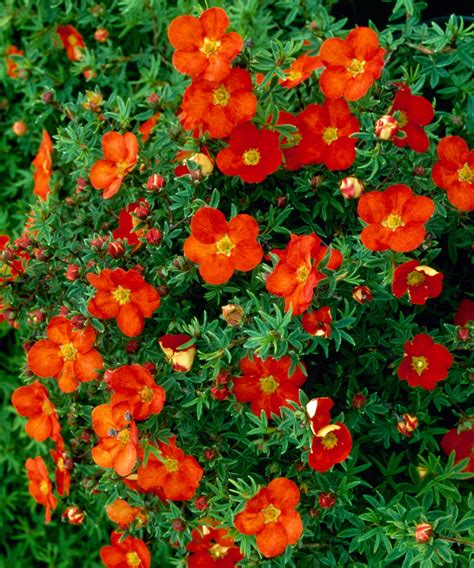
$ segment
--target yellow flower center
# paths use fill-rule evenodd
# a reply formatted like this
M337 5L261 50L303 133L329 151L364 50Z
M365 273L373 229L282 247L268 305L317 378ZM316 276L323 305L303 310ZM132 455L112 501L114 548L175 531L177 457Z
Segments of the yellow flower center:
M394 231L400 227L403 227L405 224L401 217L399 215L391 213L381 224L385 227L389 228L390 230Z
M281 513L281 511L272 504L271 504L266 507L266 508L262 510L262 512L264 516L264 520L265 524L272 523L277 521Z
M421 376L422 374L428 367L429 366L428 361L425 356L421 356L417 357L412 357L411 366L414 371L419 375L417 376Z
M117 437L118 440L124 445L128 443L130 438L130 434L128 428L125 428L119 432L116 437Z
M269 376L261 378L260 381L260 388L263 393L268 394L272 394L277 390L279 386L279 382L271 375L269 375Z
M251 148L243 153L243 161L246 166L253 166L257 165L260 161L261 159L261 155L259 150L255 148Z
M141 389L140 394L140 398L142 402L146 402L150 403L153 398L153 389L147 386L146 386Z
M334 448L338 444L338 440L337 437L334 432L333 433L332 431L325 435L321 441L322 444L324 448L329 450Z
M128 170L130 166L131 165L124 161L123 162L117 163L117 176L120 177L124 177L128 171Z
M236 246L232 241L226 233L221 239L216 242L216 253L224 255L228 257L230 256L232 251L235 247Z
M407 275L406 282L409 286L416 286L423 282L425 280L425 276L423 272L415 270L414 270Z
M123 288L122 286L118 286L114 291L112 295L116 302L121 306L126 304L130 302L131 293L131 289Z
M164 464L166 469L169 473L173 473L179 470L179 464L178 460L166 457L164 459Z
M221 44L221 42L217 40L213 40L209 39L211 38L205 37L202 45L200 49L200 51L206 55L206 57L209 57L217 52Z
M44 414L51 415L53 412L53 407L49 400L45 400L42 405L42 411Z
M296 280L300 283L304 283L306 282L310 272L310 268L306 265L301 265L298 269L296 273Z
M136 568L140 566L141 565L141 561L137 553L135 552L128 552L126 556L126 561L128 566L132 568Z
M398 123L399 128L403 128L407 125L409 121L407 115L404 111L398 111L397 123Z
M353 58L349 67L347 67L347 70L351 73L352 77L355 77L360 74L364 72L365 62L366 64L365 60L359 60L355 58L354 59Z
M213 98L213 104L216 105L227 106L228 103L230 98L230 94L224 86L225 85L220 85L217 89L213 90L212 94Z
M324 130L322 137L324 142L328 145L332 144L332 143L338 139L338 129L334 127L329 127Z
M46 480L42 480L40 483L40 490L43 495L47 495L49 491L49 485L47 481Z
M70 360L74 360L77 352L73 344L71 343L67 343L69 344L65 344L60 347L60 351L62 356L65 361Z
M62 472L66 470L64 460L62 457L59 457L56 464L58 469Z
M461 182L472 183L474 182L474 168L472 168L466 163L465 163L462 168L460 168L457 172L458 176L458 180Z
M67 42L70 46L74 46L78 44L78 42L77 38L73 35L69 35L67 38Z
M209 548L209 552L211 555L213 559L220 559L225 557L230 547L225 547L217 543L215 544Z
M294 81L302 78L303 75L301 71L297 70L290 70L287 74L288 80Z

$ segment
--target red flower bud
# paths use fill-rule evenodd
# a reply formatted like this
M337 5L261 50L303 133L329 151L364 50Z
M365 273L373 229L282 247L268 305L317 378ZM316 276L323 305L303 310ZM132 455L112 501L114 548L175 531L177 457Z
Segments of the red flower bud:
M397 120L393 117L389 115L384 115L376 121L375 128L375 133L377 137L383 140L390 140L397 134L399 126Z
M109 36L109 33L107 29L103 28L97 28L94 34L94 38L97 42L102 43L106 42Z
M104 246L108 239L108 237L106 236L99 236L91 240L91 246L97 250L101 250Z
M352 400L352 404L353 408L360 409L362 409L365 405L367 400L366 396L362 393L355 393L353 396Z
M138 341L136 340L131 340L127 343L126 348L126 352L130 354L136 353L138 351L140 346Z
M469 328L465 327L460 327L457 332L457 335L459 340L464 342L469 340L471 336Z
M107 253L114 258L118 258L118 257L122 256L125 251L125 249L123 245L120 241L114 241L110 242L107 248Z
M371 291L367 286L361 285L354 287L352 295L353 299L357 302L361 304L372 301L373 295Z
M150 176L149 177L147 181L147 187L148 191L153 192L158 192L164 187L165 183L165 181L163 177L159 174L154 174Z
M26 123L23 121L16 121L12 126L12 131L13 131L15 135L20 137L25 135L28 129Z
M242 307L236 304L230 304L222 307L222 314L223 318L229 326L234 327L238 327L243 323L244 315L244 311Z
M54 100L54 96L52 92L46 92L42 94L41 99L44 104L49 104Z
M69 309L68 307L63 305L63 306L60 307L59 311L59 315L65 317L69 314Z
M172 528L176 531L184 531L186 527L185 526L182 520L178 518L179 519L174 519L172 522Z
M62 515L63 519L68 521L71 525L79 525L83 523L85 519L85 514L82 510L75 506L68 506Z
M27 249L30 245L31 247L32 242L29 236L25 235L21 236L15 240L15 243L19 250Z
M163 236L161 231L156 228L152 228L147 231L146 235L146 239L149 244L154 245L159 245L161 242Z
M318 501L321 508L325 509L329 509L333 507L334 506L336 502L336 498L334 494L330 493L320 493L318 497Z
M40 261L44 261L48 259L48 256L44 248L36 248L34 251L34 255L36 259Z
M159 102L160 98L159 97L156 93L151 93L153 94L150 94L147 100L149 104L154 105L155 105Z
M209 461L213 461L217 456L218 455L216 450L213 448L208 449L204 450L204 455L205 459Z
M415 537L416 541L420 543L424 543L428 542L431 538L433 533L433 528L431 524L427 523L422 523L417 525L416 524L415 533Z
M143 220L147 218L149 214L150 211L148 203L142 201L135 209L133 212L135 216L139 219Z
M279 196L281 197L277 197L276 203L277 207L282 207L286 206L287 201L287 197L285 196Z
M141 365L149 372L149 373L153 375L156 373L157 369L155 364L150 362L146 362Z
M66 278L70 281L76 281L79 276L79 268L76 264L72 264L68 266L66 273Z
M200 497L195 497L194 501L194 505L196 509L202 511L202 510L206 510L208 508L208 504L207 499L205 496L198 496Z
M358 199L362 194L364 190L364 186L362 181L355 177L350 176L343 179L340 184L340 189L341 193L345 199Z

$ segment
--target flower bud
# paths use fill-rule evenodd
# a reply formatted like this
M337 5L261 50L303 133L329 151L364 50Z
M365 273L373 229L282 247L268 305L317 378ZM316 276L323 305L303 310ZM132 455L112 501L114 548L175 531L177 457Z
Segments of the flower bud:
M413 168L413 175L421 177L424 177L426 173L426 169L422 166L420 165L418 165Z
M397 134L398 130L398 123L396 119L392 116L388 115L384 115L376 121L375 128L375 132L376 136L382 140L390 140Z
M425 543L429 541L432 536L433 532L433 528L431 524L427 523L421 523L416 525L415 532L415 538L418 543Z
M23 121L16 121L12 126L12 130L15 135L19 137L24 136L26 133L28 129L26 123Z
M165 181L163 177L159 174L153 174L148 178L147 183L147 187L148 191L153 192L158 192L164 187L165 183Z
M76 281L79 276L79 268L78 266L74 264L70 264L67 269L66 274L66 278L70 281Z
M54 94L51 92L47 91L42 94L41 99L44 104L49 104L54 101Z
M334 494L330 493L320 493L318 497L318 501L321 508L324 509L328 509L333 508L336 502L336 498Z
M423 480L426 476L428 473L428 468L424 466L419 465L417 468L418 474L421 480Z
M352 400L352 404L353 408L359 409L359 410L363 408L366 404L367 400L366 396L362 393L359 392L354 394Z
M75 506L68 506L62 514L62 518L68 522L73 525L79 525L83 523L85 519L85 512Z
M150 362L146 362L141 365L150 373L150 374L155 375L157 370L156 366L154 363Z
M457 335L459 340L465 342L469 340L471 336L469 328L465 327L460 327L459 329L458 327Z
M123 245L120 241L114 241L110 242L107 248L107 253L114 258L118 258L118 257L122 256L125 251L125 249Z
M36 248L34 251L34 255L36 259L40 261L44 261L48 259L48 256L46 250L43 248Z
M32 243L30 237L24 234L15 240L15 243L18 249L21 250L27 249Z
M222 314L223 318L229 326L234 327L238 327L243 323L244 315L244 309L240 305L234 304L229 304L222 307Z
M161 242L163 236L161 231L156 228L152 228L147 231L146 235L146 239L149 244L155 245L159 245Z
M202 511L207 509L208 508L208 504L207 499L205 496L199 496L194 498L194 505L197 510Z
M103 28L97 28L94 34L94 38L97 42L102 43L106 42L109 36L109 33L107 29Z
M369 287L362 285L358 286L354 287L352 294L353 299L357 302L361 304L372 301L373 295Z
M340 184L340 189L341 193L345 199L358 199L362 194L364 190L364 185L362 181L355 177L350 176L343 179Z
M139 349L140 346L138 341L131 339L126 345L126 352L130 354L136 353Z
M277 196L276 203L277 207L285 207L287 203L287 197L285 196L279 196L278 198Z
M412 437L412 432L417 429L419 422L418 418L416 416L412 416L406 413L403 416L403 421L399 421L397 424L397 430L403 435L407 437Z
M210 448L205 450L204 451L204 456L207 461L212 461L216 458L218 454L216 450L214 448Z
M319 187L322 184L323 180L323 176L319 175L318 175L311 177L310 183L311 187L315 189Z
M63 305L63 306L60 307L59 311L59 315L63 317L67 317L69 313L69 309L68 307Z
M196 353L196 348L194 344L184 349L180 349L180 346L186 343L192 339L190 336L182 334L168 334L161 337L158 342L167 360L171 363L173 370L180 372L188 372L192 367Z
M102 250L108 239L108 237L106 236L99 236L91 240L91 246L97 250Z
M82 315L76 315L71 318L71 321L74 327L80 329L84 328L86 321L86 317Z
M151 94L150 94L147 100L148 103L152 105L156 105L159 101L160 99L157 93L153 93Z
M139 219L142 220L146 219L148 216L150 211L148 203L144 201L142 201L135 209L133 212L134 216Z
M186 527L185 526L185 525L181 519L177 518L172 521L172 526L173 530L178 531L184 531Z

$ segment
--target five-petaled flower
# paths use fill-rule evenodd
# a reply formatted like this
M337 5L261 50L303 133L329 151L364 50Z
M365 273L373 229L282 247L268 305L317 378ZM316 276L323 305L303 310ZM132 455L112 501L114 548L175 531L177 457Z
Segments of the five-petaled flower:
M66 54L69 60L74 62L82 59L83 55L83 51L85 48L85 44L81 35L76 28L71 25L64 26L58 26L56 30L57 34L58 34L63 46L66 50Z
M223 213L214 208L204 207L197 211L191 221L191 236L187 238L184 244L184 255L190 260L199 264L199 273L208 284L220 285L228 281L236 270L246 272L253 270L260 262L263 256L263 251L256 239L260 229L254 218L246 214L237 215L228 222Z
M191 532L192 540L185 548L191 553L188 558L188 568L234 568L244 557L241 553L239 547L235 545L234 540L229 534L228 529L221 527L212 519L207 518L206 523Z
M42 141L37 154L32 163L35 167L34 178L34 186L33 193L45 201L50 191L50 181L52 174L52 153L53 149L52 140L48 132L43 128Z
M103 366L103 360L99 353L93 346L96 339L96 334L92 326L86 326L81 329L76 329L73 323L66 318L58 316L52 318L46 330L47 339L42 339L35 343L28 353L28 367L33 373L42 378L53 377L57 379L59 388L64 392L72 392L78 388L79 383L91 381L98 378L98 372Z
M234 524L237 530L243 534L256 535L256 542L258 550L268 559L282 554L289 545L293 545L297 543L303 531L303 524L299 514L295 509L300 499L300 491L294 482L286 478L281 477L271 481L268 486L263 488L252 498L246 504L244 510L235 517Z
M425 304L427 299L438 297L442 291L444 274L424 265L420 265L416 259L405 263L396 268L394 274L392 284L392 290L395 297L400 298L407 292L409 299L412 304L419 305Z
M331 311L329 306L325 306L311 312L306 312L303 316L301 322L305 331L311 335L317 337L330 338L332 331L331 327L332 319Z
M386 188L384 192L375 191L365 194L359 199L357 211L360 218L369 225L363 229L360 237L362 242L369 250L382 251L389 249L398 252L407 252L417 249L422 243L425 236L425 224L434 213L434 204L432 199L424 196L415 196L410 188L402 184L397 184Z
M47 524L51 521L51 511L55 509L57 505L57 500L52 491L52 484L50 480L47 468L42 458L39 456L33 459L28 457L25 464L29 481L29 491L31 495L37 502L45 507L45 520Z
M123 534L115 532L111 536L111 545L102 547L100 553L101 558L106 568L150 568L151 556L146 544L140 539L129 536L123 538Z
M398 375L401 380L406 380L411 387L419 386L427 390L432 390L436 387L436 383L442 380L446 379L448 372L453 362L453 357L443 345L434 343L432 337L426 334L417 334L412 340L405 343L404 350L404 356L398 369Z

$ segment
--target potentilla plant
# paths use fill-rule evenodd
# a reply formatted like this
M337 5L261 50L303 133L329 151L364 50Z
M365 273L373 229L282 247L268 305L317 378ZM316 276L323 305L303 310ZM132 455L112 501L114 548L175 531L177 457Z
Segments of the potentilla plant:
M133 40L125 62L113 55L114 36L104 25L95 30L96 49L84 39L90 16L83 18L84 30L72 18L48 29L48 41L72 63L77 95L48 88L41 94L37 153L33 160L34 197L22 235L15 240L2 236L2 318L20 331L25 348L24 383L11 397L28 435L40 444L25 464L31 497L45 508L46 524L60 517L85 531L106 525L111 537L95 555L108 567L188 566L194 568L245 566L424 566L469 564L472 498L468 492L474 466L472 375L469 370L474 302L469 298L467 254L473 237L468 215L474 208L474 156L465 109L472 103L471 87L462 80L473 34L461 18L452 17L446 27L418 23L421 3L396 2L392 25L381 31L371 25L347 29L316 1L300 8L282 0L273 12L282 29L270 26L272 11L253 2L181 12L181 6L165 9L167 37L158 31L158 7L147 6L161 68L148 76L126 65L140 61L140 44ZM26 39L5 51L9 83L20 92L47 62L36 62ZM109 66L122 73L115 86Z

